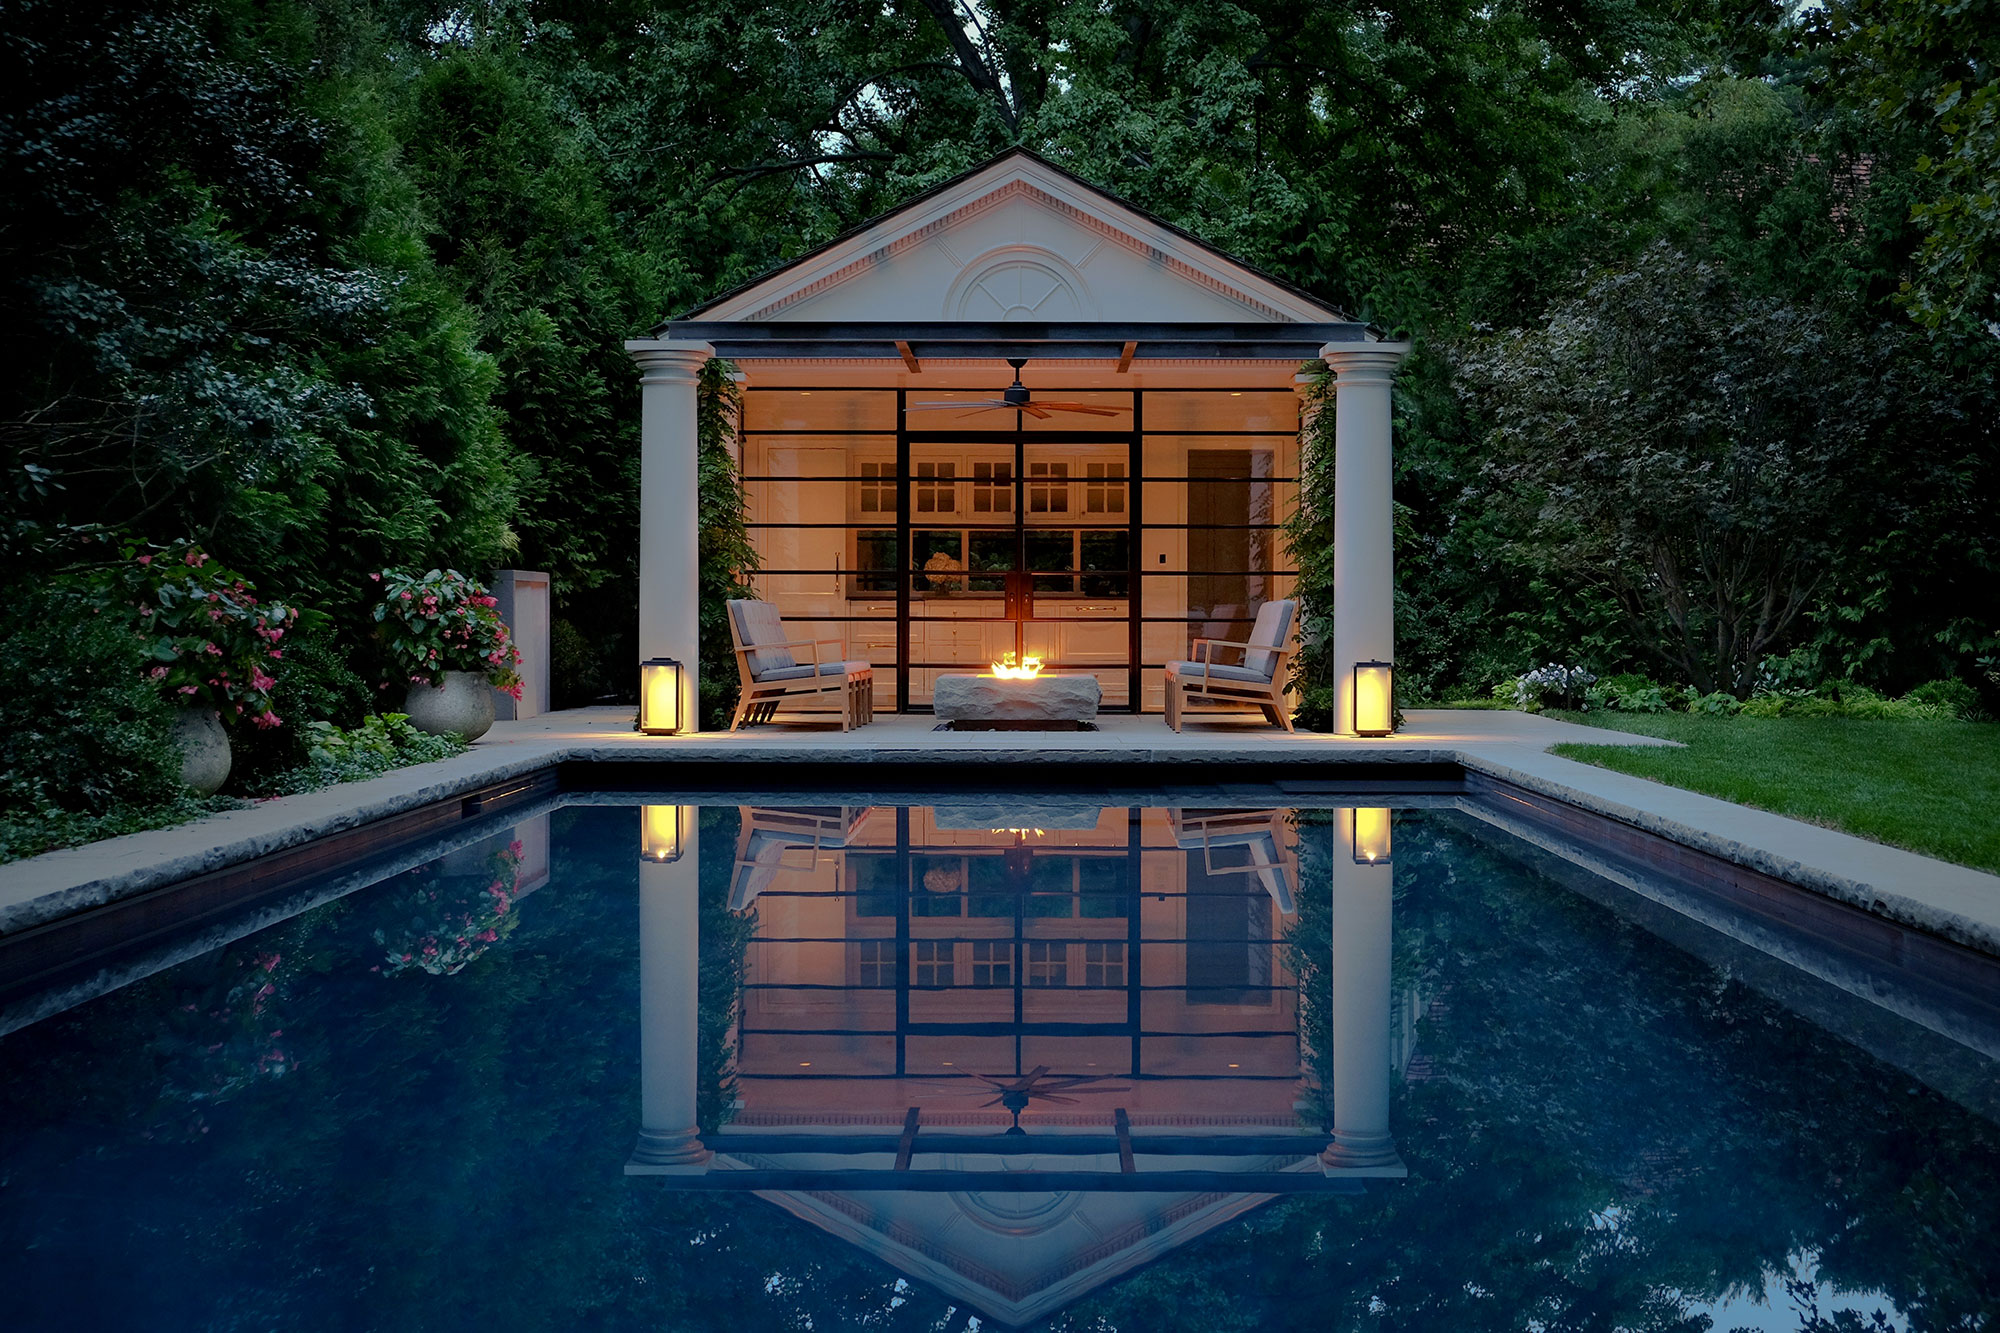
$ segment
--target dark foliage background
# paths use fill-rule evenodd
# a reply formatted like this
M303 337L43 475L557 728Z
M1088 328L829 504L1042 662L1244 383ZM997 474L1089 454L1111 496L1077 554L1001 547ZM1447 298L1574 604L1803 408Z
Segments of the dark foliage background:
M1994 696L2000 653L1992 223L1977 194L1995 170L1991 6L1852 0L1798 14L1772 0L1509 0L1378 7L1299 1L888 0L881 5L655 0L118 0L95 6L19 0L0 11L0 455L10 502L0 537L11 574L34 579L72 560L79 529L198 540L269 590L332 613L338 667L372 675L359 572L389 564L545 567L556 579L558 700L575 703L632 686L638 390L621 340L1017 143L1417 344L1398 393L1399 666L1410 699L1478 692L1540 660L1740 681L1753 656L1806 648L1823 671L1893 691L1954 674ZM1805 595L1752 650L1694 655L1667 603L1724 604L1743 586L1713 561L1670 588L1657 582L1659 545L1606 540L1601 518L1649 506L1706 463L1727 455L1759 502L1658 520L1732 549L1763 539ZM1655 375L1652 411L1617 417L1647 467L1571 467L1598 448L1608 420L1546 412L1550 347L1581 311L1600 321L1588 345L1616 400L1644 358L1602 355L1673 331L1708 350L1687 380ZM1751 384L1798 380L1778 435L1730 410ZM1675 415L1674 386L1714 408L1703 442L1646 433ZM1804 327L1850 369L1796 379ZM1838 423L1854 446L1795 469L1816 424ZM710 466L705 513L734 512L728 468ZM1319 527L1304 522L1300 563L1324 576Z

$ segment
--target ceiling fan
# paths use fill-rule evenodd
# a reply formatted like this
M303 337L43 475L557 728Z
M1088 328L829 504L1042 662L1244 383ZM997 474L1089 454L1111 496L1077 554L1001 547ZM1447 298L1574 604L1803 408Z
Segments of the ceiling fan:
M1055 411L1104 416L1120 415L1127 410L1066 401L1032 400L1030 392L1021 382L1020 373L1026 363L1026 358L1007 358L1008 363L1015 371L1014 382L996 399L914 403L909 405L909 411L960 409L971 409L966 415L995 410L1018 410L1045 420Z

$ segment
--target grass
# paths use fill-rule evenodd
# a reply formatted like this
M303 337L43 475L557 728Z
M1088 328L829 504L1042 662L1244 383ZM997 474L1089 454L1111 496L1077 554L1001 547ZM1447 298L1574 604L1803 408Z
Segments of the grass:
M1645 715L1596 712L1557 714L1569 721L1684 742L1685 749L1568 744L1552 747L1558 755L1792 817L1980 869L2000 872L2000 723L1875 721L1829 718L1754 719L1675 714Z

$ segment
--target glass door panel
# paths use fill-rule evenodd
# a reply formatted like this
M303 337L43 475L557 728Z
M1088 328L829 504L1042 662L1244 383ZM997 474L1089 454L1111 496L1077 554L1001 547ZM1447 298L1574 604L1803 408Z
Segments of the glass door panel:
M1023 449L1022 557L1031 596L1023 618L1039 653L1054 671L1093 673L1100 682L1105 706L1124 707L1129 699L1132 538L1128 440L1111 441L1024 441Z
M910 444L909 654L911 703L929 704L937 676L949 673L980 673L1004 652L1017 650L1016 628L1009 613L1011 585L1019 560L1015 443L1009 440Z

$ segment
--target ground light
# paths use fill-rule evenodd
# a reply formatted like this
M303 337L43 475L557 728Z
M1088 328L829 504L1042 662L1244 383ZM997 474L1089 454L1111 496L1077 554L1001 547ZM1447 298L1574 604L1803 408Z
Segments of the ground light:
M1353 710L1353 731L1360 736L1387 736L1393 732L1393 667L1391 663L1380 661L1357 662L1354 669Z
M639 718L639 731L651 735L678 734L681 730L682 664L672 658L656 658L642 662L640 669L641 702Z

